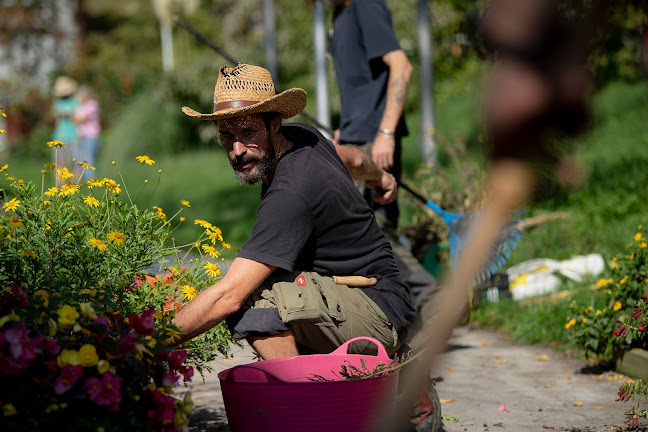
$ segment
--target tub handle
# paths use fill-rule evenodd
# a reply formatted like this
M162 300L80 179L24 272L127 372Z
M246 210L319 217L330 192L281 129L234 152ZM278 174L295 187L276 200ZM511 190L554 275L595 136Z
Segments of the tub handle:
M376 357L382 362L389 363L391 360L384 347L379 341L374 338L363 336L353 338L343 344L331 353L329 354L340 355L344 355L348 354L348 346L352 343L356 341L364 340L372 342L378 347L378 352Z
M230 382L247 383L257 383L261 382L274 383L285 383L286 381L280 378L273 373L255 364L246 364L242 365L238 365L231 368L226 380ZM266 380L256 379L249 378L249 370L251 369L255 370L254 374L260 378L262 377ZM248 378L241 377L239 374L247 372ZM237 373L239 377L237 380Z

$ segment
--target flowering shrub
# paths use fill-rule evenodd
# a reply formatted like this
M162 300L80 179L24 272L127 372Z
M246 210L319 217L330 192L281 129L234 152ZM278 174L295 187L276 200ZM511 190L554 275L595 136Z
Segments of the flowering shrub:
M648 400L648 386L641 379L623 383L619 390L617 401L627 402L631 400L636 403L633 407L626 411L631 428L637 428L641 417L648 419L648 409L641 409L640 403L642 398ZM630 332L636 332L639 337L643 337L645 341L648 331L648 290L638 302L632 313L631 317L623 316L618 321L620 325L614 333L619 337L624 337Z
M218 354L228 355L231 338L226 327L222 324L179 347L172 347L180 331L171 321L178 308L221 277L221 254L231 247L224 241L220 230L207 221L195 220L203 230L196 242L183 247L168 243L175 227L184 221L180 210L169 218L161 208L141 209L135 204L119 173L121 183L107 178L74 183L86 171L95 169L84 163L77 163L74 172L46 163L40 184L36 185L13 178L8 165L0 166L7 182L0 217L0 376L0 421L7 430L39 430L53 423L66 430L180 430L186 427L192 404L189 395L184 401L171 397L171 389L181 381L190 381L195 370L202 372ZM167 263L164 276L148 272L161 262ZM147 156L138 156L138 160L146 170L155 163ZM138 194L146 200L147 180ZM53 140L47 144L56 149L65 144ZM181 206L191 206L188 201L180 201Z
M648 246L643 228L639 226L638 231L628 245L625 252L613 258L608 275L598 281L588 305L573 302L570 307L573 316L568 317L564 328L573 330L570 341L576 347L583 350L587 356L605 363L613 361L615 357L621 350L635 347L644 348L648 345L648 338L630 327L619 327L619 321L624 316L631 316L636 303L646 290L648 279Z

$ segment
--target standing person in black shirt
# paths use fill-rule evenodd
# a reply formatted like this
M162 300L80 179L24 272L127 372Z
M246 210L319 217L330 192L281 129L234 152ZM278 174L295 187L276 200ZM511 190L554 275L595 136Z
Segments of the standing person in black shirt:
M393 28L391 12L385 0L326 0L326 4L335 6L331 47L341 104L340 126L336 131L333 142L358 148L370 155L377 166L393 174L398 182L402 174L401 157L401 139L409 134L403 114L412 68L407 56L401 48ZM408 248L401 244L397 233L399 210L397 201L384 205L374 201L375 192L360 182L356 182L367 202L375 211L380 228L392 246L401 275L413 294L415 307L424 309L423 318L433 313L435 304L428 301L439 289L436 279L424 269Z

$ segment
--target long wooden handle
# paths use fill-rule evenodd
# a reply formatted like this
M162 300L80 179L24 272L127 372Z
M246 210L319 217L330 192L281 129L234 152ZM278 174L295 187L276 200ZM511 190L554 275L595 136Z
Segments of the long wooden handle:
M377 283L377 279L374 277L369 278L361 276L333 276L334 282L339 285L344 285L356 287L361 287L372 286Z

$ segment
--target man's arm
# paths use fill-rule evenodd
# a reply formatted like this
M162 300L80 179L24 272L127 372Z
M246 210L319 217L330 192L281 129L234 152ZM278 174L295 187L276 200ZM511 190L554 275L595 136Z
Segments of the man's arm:
M336 151L343 162L347 170L353 179L358 180L363 180L367 186L375 190L377 194L375 201L381 204L387 204L396 200L397 196L397 184L395 178L390 174L376 165L367 154L357 149L347 145L341 145L335 144Z
M184 333L177 343L181 343L205 332L218 324L230 315L239 310L246 298L273 272L276 267L243 258L236 257L222 280L204 290L193 300L186 305L176 316L173 321Z
M402 49L389 52L382 57L383 62L389 67L389 76L387 88L387 95L386 104L378 132L374 140L372 151L372 158L377 165L386 171L392 167L394 162L395 140L393 133L396 129L399 120L404 110L408 88L413 68L404 51ZM384 130L390 130L392 134L383 133Z

